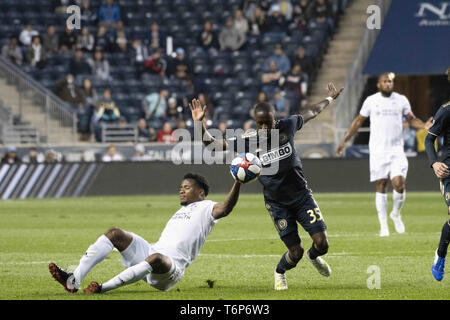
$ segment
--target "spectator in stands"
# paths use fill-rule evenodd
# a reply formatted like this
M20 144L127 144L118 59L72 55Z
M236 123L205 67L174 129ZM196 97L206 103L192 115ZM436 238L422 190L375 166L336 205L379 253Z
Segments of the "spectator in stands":
M3 157L0 163L3 164L16 164L21 163L21 159L17 156L17 148L15 147L9 147L8 146L6 155Z
M328 0L315 0L315 1L312 7L312 16L315 20L315 22L320 24L327 23L328 23L330 32L333 28L333 13L331 5Z
M179 106L178 105L177 99L174 97L172 97L168 99L168 102L166 114L167 119L171 120L175 120L182 119L183 117L183 107Z
M66 10L69 5L71 4L71 0L53 0L52 3L55 8L55 13L62 14L66 14Z
M153 74L161 76L165 76L165 74L167 66L167 62L162 58L162 53L158 50L156 50L149 59L145 61L144 66L144 71L150 74Z
M192 69L190 65L190 64L185 57L185 50L182 48L177 48L176 51L176 57L171 60L168 66L167 75L171 77L173 77L180 80L187 80L187 79L192 77Z
M123 53L127 52L128 37L125 31L123 21L118 21L116 30L115 35L115 51L123 52Z
M102 25L108 28L116 28L118 22L121 18L120 9L117 5L115 5L113 0L106 0L106 4L102 5L99 10L99 21L100 25Z
M239 31L242 33L246 34L249 30L248 20L244 17L242 10L237 9L234 13L234 27Z
M298 0L293 9L293 21L299 28L303 30L307 28L307 23L309 19L308 4L308 0Z
M142 118L138 120L137 125L137 131L138 129L137 136L137 140L140 142L148 142L153 140L152 137L152 132L150 131L146 121L144 118ZM153 135L155 135L154 129L153 131Z
M159 28L159 27L158 23L154 22L151 26L149 35L148 36L148 41L151 51L156 52L154 51L159 51L160 48L165 49L166 45L166 34L162 31Z
M259 7L256 7L253 12L253 14L249 21L249 29L251 34L254 35L258 35L262 34L267 31L267 26L266 17L263 10Z
M259 2L259 6L263 11L265 15L267 15L269 11L269 10L271 7L271 2L273 1L264 0L260 0Z
M186 121L182 119L180 119L177 123L177 127L175 128L180 129L186 129L187 127Z
M90 4L89 0L82 0L81 3L81 18L80 16L82 26L90 26L95 25L96 22L98 17L96 12L90 8Z
M45 156L44 162L48 164L56 163L58 162L58 158L56 152L52 149L50 149L46 151Z
M159 93L155 92L148 95L144 98L143 105L144 112L147 120L153 119L154 118L161 119L166 117L167 101L169 94L168 89L162 88Z
M94 107L97 105L98 97L96 90L93 87L90 79L86 77L83 81L82 90L85 103L88 107Z
M39 32L33 29L31 24L27 23L29 24L26 24L25 28L20 34L19 38L20 42L23 46L28 47L31 45L33 37L39 35Z
M44 155L39 153L38 154L37 148L33 147L32 146L29 150L28 154L23 157L22 160L25 163L29 163L33 164L42 163L44 160Z
M267 73L270 69L269 65L271 61L275 61L278 71L279 69L282 73L284 75L288 74L291 68L291 64L289 59L284 53L281 45L277 44L275 47L273 54L267 58L263 66L263 71Z
M1 54L3 58L8 59L17 65L21 65L23 60L23 56L21 50L17 44L17 38L13 36L10 39L8 44L6 44L2 47Z
M104 58L102 50L96 49L92 58L89 59L88 62L91 68L92 74L103 80L109 80L111 79L110 74L110 66L108 61Z
M255 12L256 8L259 8L258 2L255 0L244 0L244 1L242 5L242 11L244 12L244 16L249 20L251 20L254 14L254 10Z
M58 52L59 46L58 37L55 32L55 27L52 25L48 27L47 32L43 35L42 40L44 49L47 55L54 54Z
M83 104L84 102L83 94L80 88L75 85L75 80L73 75L70 73L66 75L65 79L56 83L56 89L59 97L64 101L74 104Z
M84 58L82 49L76 49L75 51L74 58L70 61L69 66L69 72L75 76L82 75L92 74L92 70L90 65L86 61Z
M133 40L130 56L131 54L131 63L134 65L143 65L146 60L148 60L149 56L148 50L146 46L142 44L142 43L141 39L137 38Z
M77 39L76 48L79 49L83 50L85 52L92 52L94 48L95 43L95 39L93 35L89 32L89 27L85 26L82 29L81 34L78 35Z
M103 155L102 160L103 162L107 162L122 161L124 160L122 155L121 154L117 152L116 148L114 145L110 145L107 150L107 153Z
M300 65L297 64L293 66L291 72L287 76L282 78L280 82L281 86L285 90L286 94L286 98L290 101L291 111L295 112L299 112L299 108L307 103L307 76L303 73Z
M76 44L76 37L73 31L70 29L66 27L65 31L59 37L58 41L59 49L63 51L66 51L74 49L73 48Z
M98 26L97 34L95 40L95 49L99 48L100 49L105 52L107 52L111 51L111 43L112 41L110 33L108 33L106 27L102 26Z
M221 31L219 35L220 50L224 51L226 50L237 51L243 46L246 41L246 35L240 31L235 28L234 24L234 20L231 18L227 18L225 27Z
M135 154L132 156L131 161L150 161L151 159L150 155L146 154L145 153L145 148L143 144L137 144L135 147Z
M30 64L34 67L39 68L37 69L42 69L45 67L46 63L46 53L41 43L41 40L39 36L34 36L36 37L33 37L32 43L27 53L27 57Z
M219 129L221 133L223 138L226 138L227 123L224 121L222 121L218 123L218 129Z
M274 3L269 10L269 14L271 14L274 9L278 9L280 12L288 22L292 20L293 12L293 7L290 1L286 0L276 0L278 1Z
M97 104L97 96L96 92L92 86L91 82L89 78L85 78L83 81L82 91L84 100L84 104L80 104L77 110L77 129L81 141L89 141L91 137L91 123L92 115Z
M206 117L207 119L211 119L213 117L214 111L214 106L211 100L207 94L203 92L201 92L198 94L198 98L203 106L206 106Z
M266 93L267 95L272 96L276 89L278 88L279 84L279 80L280 80L282 76L282 72L278 69L275 61L270 59L269 64L269 70L263 73L261 77L262 87L262 91Z
M296 52L294 56L291 60L291 65L300 65L303 72L307 74L308 77L307 82L313 77L314 71L314 65L312 60L305 54L305 50L303 47L299 47Z
M175 143L176 141L175 137L173 133L172 126L170 122L164 122L164 123L161 130L158 132L157 139L158 142L162 142L168 144Z
M111 96L111 92L108 88L104 90L102 99L97 103L98 109L96 116L96 120L99 122L112 124L110 123L117 123L120 117L120 112L116 104L113 100Z
M247 132L248 130L255 129L255 125L254 120L250 119L251 120L248 120L243 123L243 127L242 128L244 132Z
M281 39L282 38L286 36L287 25L285 17L281 14L280 9L280 5L276 4L271 7L270 12L271 12L268 17L267 22L267 32L270 32L272 35L277 37Z
M275 113L276 118L283 118L289 115L290 109L290 104L288 100L283 96L281 90L277 89L274 94L271 104L274 106L276 114Z
M211 21L205 21L204 24L202 32L199 34L198 38L198 42L200 46L203 50L207 52L211 50L215 50L219 48L218 38Z

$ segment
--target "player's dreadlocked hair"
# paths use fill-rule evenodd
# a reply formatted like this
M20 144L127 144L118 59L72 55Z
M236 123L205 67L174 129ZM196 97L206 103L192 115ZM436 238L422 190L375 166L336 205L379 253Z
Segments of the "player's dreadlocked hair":
M208 195L210 186L206 178L198 174L194 173L186 173L182 180L189 179L195 180L199 187L203 189L205 193L205 197Z

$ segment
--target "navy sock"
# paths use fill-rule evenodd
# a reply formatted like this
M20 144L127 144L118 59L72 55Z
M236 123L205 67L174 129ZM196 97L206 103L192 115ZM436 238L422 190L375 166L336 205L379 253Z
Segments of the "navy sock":
M309 249L307 254L309 255L310 259L314 260L315 259L319 256L323 254L317 250L314 245L315 244L313 244L310 249Z
M286 252L285 252L280 260L280 261L277 266L276 271L277 273L284 274L285 272L286 271L291 269L295 267L297 265L292 263L294 262L288 257L285 257L290 253Z
M440 241L439 246L437 252L438 256L442 258L445 258L447 253L448 246L450 241L450 227L449 223L450 221L447 221L444 225L442 229Z

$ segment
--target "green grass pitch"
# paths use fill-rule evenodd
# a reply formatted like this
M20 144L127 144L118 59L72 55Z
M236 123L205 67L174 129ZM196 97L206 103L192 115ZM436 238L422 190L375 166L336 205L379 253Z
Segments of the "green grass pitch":
M431 276L431 265L443 225L447 218L446 207L439 192L429 193L408 193L403 213L407 234L397 235L390 220L391 237L383 238L377 236L379 226L374 205L374 193L346 194L315 194L328 227L330 249L325 258L332 268L331 278L322 277L304 257L297 267L287 273L289 290L280 292L273 290L273 271L285 249L277 234L263 202L262 195L242 195L234 211L216 225L194 263L186 270L184 278L169 292L159 292L142 281L101 295L89 296L82 293L68 294L50 275L47 268L51 260L64 268L76 265L87 247L112 225L140 234L150 242L156 242L167 221L179 207L177 196L110 197L51 200L4 201L0 203L0 300L36 300L87 299L112 300L154 299L199 300L222 299L231 300L352 299L450 299L450 274L439 283ZM113 251L106 260L95 267L83 282L82 289L91 281L105 282L123 270L118 252ZM369 289L367 283L372 275L370 265L379 268L379 289ZM311 239L299 225L300 234L305 250L311 246ZM225 195L212 194L208 199L222 201ZM393 202L389 194L390 208Z

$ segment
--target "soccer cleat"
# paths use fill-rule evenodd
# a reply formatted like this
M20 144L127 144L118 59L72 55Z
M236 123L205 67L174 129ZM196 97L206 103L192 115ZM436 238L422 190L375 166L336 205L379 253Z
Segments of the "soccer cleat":
M287 283L286 276L285 274L281 274L274 271L275 285L275 290L284 290L288 289Z
M444 275L446 258L439 257L436 250L435 254L435 258L432 267L432 273L434 277L437 281L441 281L443 279Z
M101 285L96 282L91 282L88 287L84 289L84 293L89 294L101 293Z
M402 221L401 216L400 214L395 214L395 213L393 210L390 214L390 218L393 220L396 232L400 234L404 233L405 231L405 227Z
M389 236L389 229L387 228L383 228L383 226L380 230L379 236L381 237L385 237Z
M330 267L324 259L319 256L315 259L311 259L309 256L309 250L306 255L308 259L312 264L318 271L321 275L328 277L329 277L331 273L331 269Z
M78 288L75 287L75 278L73 277L73 273L69 273L65 271L60 268L54 263L50 263L49 266L49 271L53 278L61 284L65 289L67 291L71 293L74 293L78 291Z

